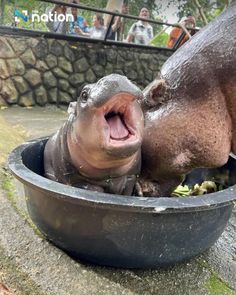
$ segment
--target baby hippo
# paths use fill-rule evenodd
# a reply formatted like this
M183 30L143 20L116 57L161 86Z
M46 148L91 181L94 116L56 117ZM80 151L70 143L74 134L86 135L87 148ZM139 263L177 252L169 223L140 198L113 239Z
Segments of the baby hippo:
M83 89L77 101L70 104L68 111L70 115L68 119L64 124L46 143L44 154L44 160L45 176L55 181L85 189L103 192L127 195L131 195L133 191L137 176L140 172L141 164L141 147L144 125L143 113L138 102L142 97L142 91L126 78L126 77L116 74L112 74L101 79L95 84L86 85Z

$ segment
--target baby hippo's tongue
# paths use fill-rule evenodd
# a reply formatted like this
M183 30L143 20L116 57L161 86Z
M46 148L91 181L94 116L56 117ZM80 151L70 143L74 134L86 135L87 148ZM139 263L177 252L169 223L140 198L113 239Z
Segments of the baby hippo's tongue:
M107 120L107 121L110 127L110 136L112 139L119 140L126 138L129 134L129 132L126 127L121 118L119 115L116 115L108 119Z

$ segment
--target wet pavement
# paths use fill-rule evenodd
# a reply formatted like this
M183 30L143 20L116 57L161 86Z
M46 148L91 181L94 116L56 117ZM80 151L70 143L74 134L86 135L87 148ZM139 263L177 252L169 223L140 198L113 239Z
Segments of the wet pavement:
M202 255L189 261L170 268L150 270L128 270L88 265L74 260L66 254L45 240L35 230L30 221L25 203L22 185L17 181L6 176L5 183L9 181L8 185L0 190L0 282L8 283L8 288L16 290L16 294L53 294L57 295L104 294L139 294L184 295L192 294L201 295L215 294L220 295L231 295L236 294L236 212L235 209L226 229L215 245ZM51 134L59 128L67 117L66 109L59 109L53 106L44 108L36 107L29 109L17 107L0 110L0 116L12 125L20 125L26 132L28 139L37 138Z

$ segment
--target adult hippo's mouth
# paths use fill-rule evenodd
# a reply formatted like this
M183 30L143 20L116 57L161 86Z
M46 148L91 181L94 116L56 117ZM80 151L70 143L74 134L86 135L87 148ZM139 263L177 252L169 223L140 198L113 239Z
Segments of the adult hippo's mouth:
M129 93L119 93L112 97L102 108L103 121L105 133L105 137L107 141L108 146L120 147L124 145L130 144L132 145L141 144L141 139L142 135L140 131L141 130L140 126L143 126L143 115L135 96Z

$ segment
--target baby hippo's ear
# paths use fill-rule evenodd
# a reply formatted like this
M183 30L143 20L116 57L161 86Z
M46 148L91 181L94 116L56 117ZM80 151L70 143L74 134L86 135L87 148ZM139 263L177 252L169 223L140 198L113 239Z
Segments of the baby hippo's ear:
M76 110L77 102L71 102L69 105L67 112L68 112L69 116L74 115L72 116L76 116Z
M155 80L148 85L143 91L144 97L144 103L146 107L147 108L151 108L160 105L164 102L167 88L168 88L166 83L165 80L161 79L159 80Z

